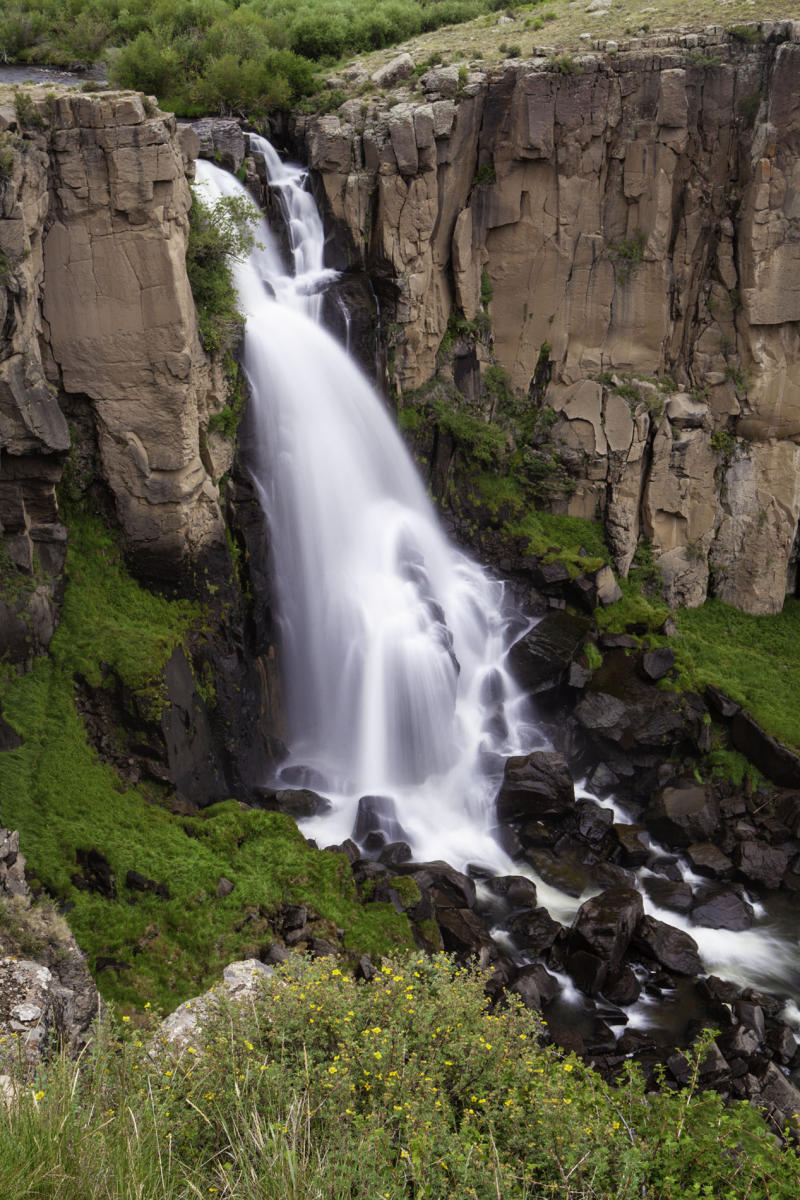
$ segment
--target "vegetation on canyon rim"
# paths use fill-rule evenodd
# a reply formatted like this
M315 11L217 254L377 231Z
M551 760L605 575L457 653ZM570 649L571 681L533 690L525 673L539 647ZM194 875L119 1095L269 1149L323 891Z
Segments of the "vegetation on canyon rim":
M544 37L551 51L583 49L582 33L616 38L690 25L695 28L724 21L734 33L744 22L790 15L772 0L731 0L722 11L716 0L698 0L689 14L679 0L665 0L645 10L631 0L615 0L600 20L563 0L537 0L508 8L504 0L284 0L253 0L239 5L232 0L134 0L123 7L112 0L11 0L0 15L0 61L67 66L105 61L113 84L156 94L163 107L187 116L215 111L259 118L321 88L323 72L347 55L360 54L369 71L379 65L380 49L400 43L411 49L419 64L441 60L484 63L533 54ZM560 70L580 68L568 56L553 59Z
M99 1027L95 1042L77 1063L55 1059L0 1116L0 1185L4 1194L39 1200L82 1200L87 1195L126 1198L273 1200L428 1197L486 1200L558 1196L568 1200L685 1200L690 1196L790 1200L800 1188L800 1165L793 1149L780 1149L749 1103L726 1106L715 1093L695 1090L707 1038L688 1054L690 1086L647 1093L636 1068L626 1068L613 1088L573 1056L541 1043L542 1021L513 997L500 1009L488 1009L481 974L455 967L447 957L416 954L385 961L371 983L357 983L328 958L313 962L294 955L251 1003L218 1005L182 1050L162 1043L149 1009L134 1019Z

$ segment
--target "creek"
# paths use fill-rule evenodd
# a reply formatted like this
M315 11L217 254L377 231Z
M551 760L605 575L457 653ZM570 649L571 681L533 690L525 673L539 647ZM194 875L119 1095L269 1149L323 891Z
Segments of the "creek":
M404 840L418 863L441 860L481 882L496 876L523 875L535 882L539 901L558 920L568 925L584 899L566 896L504 850L495 805L507 757L551 748L528 701L506 667L507 651L533 624L515 608L509 589L447 541L410 455L382 401L347 353L320 324L323 292L337 274L324 266L325 232L302 167L286 165L265 139L250 134L250 150L264 156L270 186L284 216L290 263L263 217L258 220L256 249L235 267L236 284L246 323L243 363L250 387L251 472L270 530L290 751L271 786L310 788L324 797L322 809L300 826L323 847L353 837L363 848ZM642 885L651 870L641 867L637 874L646 914L692 934L707 972L792 997L798 984L791 916L755 903L755 924L743 932L709 929L656 905ZM682 984L666 1002L644 994L625 1010L630 1027L659 1027L673 1037L698 1008ZM248 194L235 177L201 160L196 173L209 199ZM583 999L562 975L559 1004L580 1019ZM492 931L497 942L519 962L526 960L499 921ZM665 854L692 889L706 885L678 856ZM606 798L617 822L632 822L625 809ZM576 798L591 796L579 783Z

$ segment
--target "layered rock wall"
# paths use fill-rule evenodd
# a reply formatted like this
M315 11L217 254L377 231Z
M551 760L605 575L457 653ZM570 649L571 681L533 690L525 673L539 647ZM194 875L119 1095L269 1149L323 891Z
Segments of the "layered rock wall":
M1 176L0 181L0 530L3 552L22 575L24 597L6 595L5 636L19 659L30 642L46 645L52 632L54 583L63 562L66 533L60 521L55 492L71 444L66 411L80 430L78 457L95 441L103 479L110 491L131 560L145 576L175 582L225 542L215 479L226 466L203 461L203 432L210 414L225 405L224 381L212 369L198 341L196 317L185 266L190 198L187 173L197 139L179 133L175 120L133 93L101 96L27 92L0 97Z
M652 541L671 602L694 605L712 592L752 612L777 611L794 582L793 551L800 512L800 258L800 23L764 28L762 43L744 46L715 30L566 60L514 61L490 77L441 67L422 76L423 99L401 88L382 102L348 101L336 114L299 121L297 130L354 265L365 267L396 297L393 305L394 385L401 397L431 379L452 310L475 322L487 307L492 336L473 355L472 375L494 360L508 370L517 396L527 396L543 357L551 372L546 401L559 415L552 432L576 484L565 511L604 520L618 568L626 574L640 537ZM466 397L479 390L468 370L455 378Z

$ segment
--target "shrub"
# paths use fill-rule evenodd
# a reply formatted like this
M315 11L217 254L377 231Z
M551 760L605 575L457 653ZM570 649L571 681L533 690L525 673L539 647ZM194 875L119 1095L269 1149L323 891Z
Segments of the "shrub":
M242 325L230 264L230 259L248 254L254 243L253 226L258 219L258 213L251 201L239 196L222 198L213 207L207 204L195 187L190 215L190 227L187 251L187 270L197 310L199 332L204 349L211 354L220 355L230 348Z
M638 229L632 237L611 242L608 247L610 256L614 265L616 277L621 286L625 286L633 276L644 258L645 236L642 230Z

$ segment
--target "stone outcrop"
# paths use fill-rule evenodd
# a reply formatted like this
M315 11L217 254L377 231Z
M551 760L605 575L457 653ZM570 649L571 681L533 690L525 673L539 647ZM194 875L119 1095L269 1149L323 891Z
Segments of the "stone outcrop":
M551 378L545 401L558 415L550 433L576 484L559 508L576 516L603 517L619 571L626 574L640 537L652 542L670 603L697 605L709 591L752 612L777 611L794 583L794 546L800 512L800 315L798 211L800 180L800 22L762 26L763 42L743 47L717 30L597 47L564 71L546 58L507 62L493 75L442 68L422 76L423 100L401 84L381 102L346 102L339 114L297 119L296 130L353 263L367 268L388 298L394 388L400 397L428 381L437 370L437 354L454 308L469 322L491 320L491 334L458 360L454 380L468 401L480 392L480 376L492 358L507 370L517 396L541 403L536 370L545 361Z
M66 537L54 493L71 447L67 413L81 436L69 462L74 474L90 440L96 442L102 478L112 497L130 558L145 576L178 582L208 555L224 551L225 541L216 482L204 462L204 432L210 417L225 404L224 380L211 367L198 341L195 311L185 266L190 196L187 175L198 144L195 136L138 94L118 93L95 96L27 90L18 102L8 88L0 97L0 130L4 153L0 192L0 538L21 582L14 595L2 594L3 630L16 658L25 660L25 647L46 646L55 623L54 584L63 563ZM215 466L215 476L230 466L231 451Z
M33 903L25 876L25 858L19 851L19 834L0 828L0 1096L12 1094L14 1083L24 1082L47 1054L62 1047L69 1053L77 1053L87 1041L92 1021L103 1012L103 1005L87 967L86 960L64 920L47 904Z

